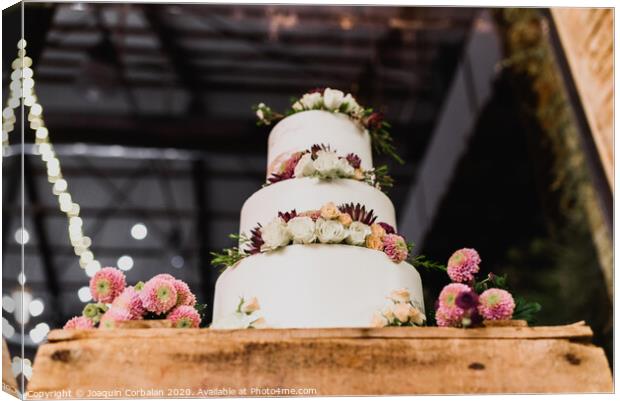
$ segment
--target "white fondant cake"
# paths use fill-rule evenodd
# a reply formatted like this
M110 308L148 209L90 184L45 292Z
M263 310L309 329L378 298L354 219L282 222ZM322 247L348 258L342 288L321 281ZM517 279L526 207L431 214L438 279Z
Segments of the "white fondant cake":
M280 164L294 152L305 150L316 144L328 144L340 154L345 155L349 153L356 153L361 159L361 166L365 171L373 168L370 136L348 117L342 114L335 114L330 112L318 110L312 110L296 113L286 118L277 124L270 133L268 141L268 160L267 175L275 171Z
M257 299L267 327L288 328L337 327L371 327L374 313L381 311L393 291L404 288L409 290L412 304L420 310L424 310L421 281L418 272L409 264L401 261L394 253L402 252L403 240L399 251L392 249L392 256L363 242L372 235L366 233L361 242L351 242L361 246L338 244L309 244L287 245L275 250L246 256L223 272L216 284L213 316L216 328L218 321L226 321L228 316L242 314L240 299ZM391 201L383 192L361 180L347 179L324 180L306 177L287 179L269 185L255 192L244 204L241 211L240 233L249 237L258 222L264 227L260 229L261 240L266 240L266 224L273 220L280 212L317 210L330 201L337 205L347 203L362 204L368 211L373 210L378 222L386 223L396 228L395 210ZM370 137L367 131L344 115L325 111L313 110L298 112L285 118L274 127L269 137L268 163L267 174L274 172L291 154L309 149L316 144L326 144L342 156L352 153L360 157L362 170L373 169ZM279 236L277 225L270 236L272 241Z
M241 211L240 234L247 234L259 223L263 225L272 220L280 212L287 212L295 208L298 212L306 210L317 209L329 201L338 204L359 202L364 204L368 210L373 209L375 214L380 220L396 227L395 211L391 200L381 191L363 182L349 179L340 179L329 181L322 181L317 178L302 178L286 180L273 185L266 186L253 194L244 204Z
M412 295L412 300L423 311L422 286L418 272L408 262L394 263L381 252L357 246L313 244L309 245L290 245L272 253L254 255L243 260L237 265L226 270L217 281L214 308L214 321L224 318L238 307L240 297L250 298L255 297L259 300L262 314L270 328L370 327L374 311L379 311L386 305L387 297L394 289L408 288Z

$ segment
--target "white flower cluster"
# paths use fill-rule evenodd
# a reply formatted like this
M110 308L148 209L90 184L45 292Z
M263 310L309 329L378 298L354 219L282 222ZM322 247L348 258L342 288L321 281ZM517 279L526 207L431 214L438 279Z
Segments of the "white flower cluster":
M210 327L214 329L229 329L266 328L266 321L260 314L260 306L256 297L246 300L242 297L236 311L229 315L214 322Z
M344 243L360 246L365 244L366 237L371 234L371 227L363 223L351 220L349 214L341 214L333 204L329 203L319 211L315 211L316 219L309 215L299 215L286 222L280 217L276 218L261 228L261 235L264 242L260 251L271 251L290 244L308 244L317 242L328 244Z
M389 298L390 304L381 311L374 314L372 322L373 327L400 326L421 326L425 324L426 320L426 316L421 312L419 307L412 302L408 289L404 288L392 292Z
M297 164L294 171L294 176L298 178L316 176L323 178L352 178L356 176L356 172L346 158L340 157L334 152L325 150L321 150L316 153L316 159L313 160L311 152L303 155Z
M345 95L343 91L327 88L322 93L316 92L304 94L301 99L294 103L292 107L294 111L298 111L318 109L324 109L336 112L340 112L359 117L363 114L364 110L350 93Z

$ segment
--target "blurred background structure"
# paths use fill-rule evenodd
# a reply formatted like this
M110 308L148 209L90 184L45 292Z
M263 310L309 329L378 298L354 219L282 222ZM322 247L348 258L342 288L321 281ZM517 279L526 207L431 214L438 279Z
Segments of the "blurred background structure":
M417 251L444 263L456 248L475 247L482 255L484 272L508 273L513 290L543 304L539 324L554 324L585 320L595 328L596 342L612 352L612 254L611 245L613 153L600 157L608 145L595 135L606 127L592 125L587 103L573 77L571 60L549 10L492 10L457 8L157 4L25 3L25 31L40 103L74 199L80 204L85 234L93 239L92 250L102 264L124 269L131 283L165 271L187 281L201 302L212 304L214 286L219 270L210 266L210 252L232 244L226 235L237 231L241 204L265 182L268 128L257 128L251 106L263 101L276 109L286 109L290 98L315 87L331 87L353 92L363 104L384 110L405 165L390 164L396 184L389 194L396 208L401 230L418 244ZM18 125L3 165L3 335L13 353L19 355L20 331L18 292L22 281L26 287L25 356L31 359L49 329L59 327L89 302L88 279L70 245L65 218L60 212L40 158L32 152L33 132L25 130L24 233L21 229L19 131ZM3 88L8 88L10 69L20 31L19 6L3 10ZM591 38L606 33L613 14L604 11L589 16ZM428 309L445 279L422 271ZM25 249L25 275L20 274L21 241ZM613 72L602 81L603 88L613 90Z

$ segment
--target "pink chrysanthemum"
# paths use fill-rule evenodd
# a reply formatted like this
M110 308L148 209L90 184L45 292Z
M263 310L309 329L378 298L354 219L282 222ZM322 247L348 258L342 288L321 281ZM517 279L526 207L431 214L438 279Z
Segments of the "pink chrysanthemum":
M191 306L185 305L180 305L175 308L167 315L167 319L171 320L173 327L178 328L198 328L200 323L200 316L197 310Z
M120 295L116 298L112 304L112 308L116 308L126 310L129 312L131 320L138 320L142 319L145 309L143 305L138 291L136 291L134 287L126 287Z
M507 291L495 288L491 288L483 292L480 296L479 301L480 303L478 309L483 318L489 320L507 320L512 318L515 306L514 300L511 294Z
M126 281L124 273L117 269L112 267L106 267L96 272L90 281L90 288L92 296L97 302L110 303L125 289Z
M464 291L470 291L470 287L464 284L456 283L452 283L445 286L442 290L439 296L439 308L450 309L460 309L456 304L456 300L459 294Z
M94 327L93 321L83 316L77 316L72 318L64 325L63 329L93 329Z
M177 280L176 279L176 278L170 274L166 273L160 273L162 274L158 274L151 279L163 279L173 281Z
M459 327L464 314L463 310L457 307L452 308L444 307L439 307L435 313L435 319L438 327Z
M131 313L127 310L123 308L119 307L110 307L102 316L100 320L99 327L105 329L110 329L116 327L117 322L132 320L131 317Z
M177 305L187 305L193 307L196 303L196 297L191 291L188 285L184 281L176 279L174 282L174 286L176 290L177 294Z
M404 238L398 235L394 234L387 234L382 239L384 246L383 250L388 256L393 261L397 263L404 261L408 255L408 248Z
M479 270L479 265L481 260L476 250L469 248L464 248L454 252L448 261L447 272L452 281L461 283L471 281Z
M177 304L177 292L175 288L174 281L159 277L154 277L145 283L143 288L139 293L144 307L147 311L159 314L166 313Z

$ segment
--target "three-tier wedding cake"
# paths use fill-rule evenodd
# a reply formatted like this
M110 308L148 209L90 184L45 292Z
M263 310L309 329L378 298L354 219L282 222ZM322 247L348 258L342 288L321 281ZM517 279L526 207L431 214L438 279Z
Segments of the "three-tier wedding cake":
M268 142L267 184L248 198L241 209L239 246L227 251L233 260L217 280L214 305L214 328L231 328L231 314L248 318L246 327L298 328L369 327L379 319L424 323L424 310L420 275L406 260L409 249L403 238L397 234L394 205L380 188L385 177L383 169L374 168L372 158L373 141L385 140L385 126L377 113L361 108L352 96L331 88L308 93L296 102L288 116L279 115L263 104L259 105L257 113L263 124L281 120L271 131ZM384 316L386 302L394 302L394 295L402 297L401 316ZM260 318L255 314L260 307Z

